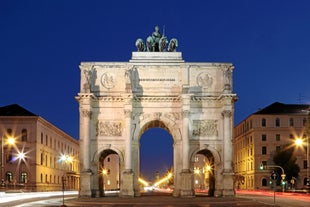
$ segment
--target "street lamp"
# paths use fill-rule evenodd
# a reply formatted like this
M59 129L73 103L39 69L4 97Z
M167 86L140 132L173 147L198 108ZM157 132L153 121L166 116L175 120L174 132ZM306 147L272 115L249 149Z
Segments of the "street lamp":
M309 177L309 137L307 137L306 144L306 159L307 163L306 168L306 183L307 188L308 192L310 188ZM295 144L298 146L303 146L304 142L305 141L301 138L297 138L296 140L295 138Z
M4 143L5 145L4 139L4 137L5 139L4 134L2 134L1 145L1 185L4 185ZM14 145L15 143L15 138L11 137L8 137L7 140L8 145Z

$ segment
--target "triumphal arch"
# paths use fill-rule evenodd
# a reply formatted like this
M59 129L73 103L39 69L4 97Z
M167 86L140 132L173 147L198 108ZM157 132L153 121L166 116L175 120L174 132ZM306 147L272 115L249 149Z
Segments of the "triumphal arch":
M140 171L140 150L139 143L141 135L149 128L158 127L167 130L173 138L173 164L174 186L173 195L183 197L194 196L193 167L195 155L203 153L212 163L212 180L209 191L215 196L234 196L233 184L232 153L232 137L234 106L237 96L233 91L232 76L234 66L230 63L188 62L183 60L182 53L177 51L178 41L174 37L170 41L157 30L144 42L141 38L136 41L138 51L132 52L132 56L129 62L81 62L80 67L81 74L80 91L76 97L79 103L80 123L81 184L80 189L80 196L100 196L103 187L100 169L102 165L102 158L111 153L117 154L119 158L119 196L140 196L140 188L138 180Z

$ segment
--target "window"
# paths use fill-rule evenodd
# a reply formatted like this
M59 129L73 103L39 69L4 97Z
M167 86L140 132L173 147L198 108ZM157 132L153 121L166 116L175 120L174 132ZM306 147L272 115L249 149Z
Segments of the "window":
M303 118L303 126L306 126L307 118Z
M275 126L278 127L280 127L280 119L278 118L276 118L275 122Z
M281 150L281 146L276 146L276 150L277 152Z
M48 146L48 136L46 134L46 146Z
M262 186L267 186L267 180L268 179L264 178L262 180Z
M41 133L41 144L43 144L43 133Z
M8 128L10 129L7 129L7 134L8 136L12 136L12 129Z
M9 172L6 172L5 176L5 180L10 183L12 182L12 178L13 178L12 172L8 171Z
M307 180L309 179L305 178L304 179L304 183L303 181L304 185L307 185Z
M43 183L43 174L41 172L40 179L41 183Z
M266 134L262 134L262 141L266 141L267 139L267 135Z
M107 160L107 162L110 162L110 157L108 157Z
M307 160L304 160L303 163L303 169L307 169Z
M265 155L267 154L267 148L268 147L264 146L262 148L262 154Z
M267 119L263 118L261 123L262 127L266 127L266 120Z
M290 134L289 137L291 139L295 138L294 137L293 134Z
M42 152L41 155L41 159L40 157L41 161L40 159L40 164L43 165L44 156Z
M22 131L21 141L23 142L27 142L27 131L28 130L24 129Z
M22 172L21 175L20 179L21 183L27 183L27 173L26 172Z
M280 141L280 134L276 134L276 141Z
M290 127L293 127L294 125L294 120L295 119L291 118L290 117L289 122Z

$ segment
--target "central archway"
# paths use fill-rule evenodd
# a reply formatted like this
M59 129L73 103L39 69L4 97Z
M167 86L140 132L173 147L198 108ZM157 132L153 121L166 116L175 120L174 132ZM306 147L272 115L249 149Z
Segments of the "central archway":
M141 136L140 139L140 175L139 177L148 182L149 186L146 186L148 190L154 190L153 187L164 188L167 190L167 188L171 189L171 185L174 179L168 179L161 183L157 182L165 178L169 173L173 173L173 139L170 133L165 129L157 127L147 129ZM158 184L158 186L154 186L154 184ZM141 188L140 186L140 190L145 191Z

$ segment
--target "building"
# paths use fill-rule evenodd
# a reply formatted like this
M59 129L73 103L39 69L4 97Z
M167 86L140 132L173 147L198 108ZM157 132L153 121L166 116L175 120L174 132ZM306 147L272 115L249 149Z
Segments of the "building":
M271 174L270 173L271 167L267 170L261 170L260 166L268 167L269 166L274 165L273 158L276 151L281 149L284 145L290 145L290 147L294 147L294 155L297 159L297 163L300 168L299 176L295 179L286 181L286 188L305 188L307 181L307 169L309 157L309 152L307 160L307 148L306 144L302 147L298 147L295 143L296 139L300 138L304 139L305 144L307 139L306 129L309 105L293 104L285 104L276 102L252 114L235 126L233 142L234 150L235 187L238 189L270 189Z
M167 130L173 140L173 173L174 183L173 196L187 197L195 195L194 186L193 162L197 154L202 155L211 162L214 182L210 182L210 192L215 196L234 196L232 145L234 104L237 99L232 87L234 66L230 63L190 62L185 62L182 57L182 53L176 51L177 41L174 37L169 42L166 36L161 36L158 26L155 30L147 39L146 45L141 39L136 40L137 52L132 52L132 58L127 62L83 62L79 65L81 78L80 90L75 99L79 102L80 122L81 186L80 195L86 197L103 195L104 177L98 170L107 166L102 166L102 161L110 154L116 154L119 160L120 196L140 196L140 186L139 182L140 168L140 139L144 132L151 128L161 128Z
M79 142L41 117L27 110L16 104L0 107L0 108L0 125L1 147L1 190L20 189L31 191L53 191L62 189L62 182L65 182L65 190L78 190L79 186Z

